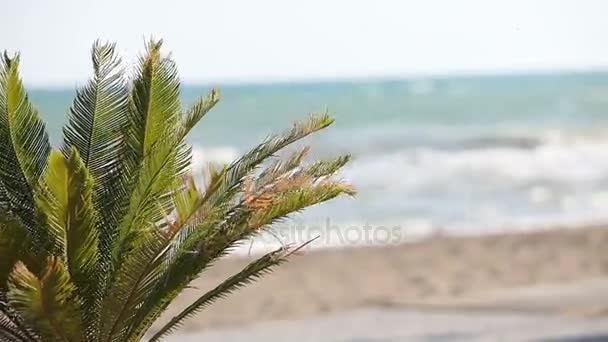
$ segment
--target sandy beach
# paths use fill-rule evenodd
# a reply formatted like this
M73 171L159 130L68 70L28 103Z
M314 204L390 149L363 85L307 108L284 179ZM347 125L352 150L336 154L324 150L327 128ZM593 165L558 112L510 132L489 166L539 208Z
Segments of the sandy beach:
M215 304L187 323L181 331L186 333L209 329L241 327L279 320L301 320L327 315L351 314L361 309L404 310L485 310L564 315L568 317L605 317L608 310L608 255L604 250L608 245L608 229L600 226L574 229L560 229L537 232L461 238L435 237L419 242L394 246L370 247L313 251L293 258L290 263L278 269L271 275ZM233 258L224 259L196 281L193 288L183 295L165 316L170 316L206 289L215 286L226 275L233 273L248 262L247 258Z
M319 315L311 318L296 320L261 322L241 327L228 327L208 329L198 332L178 334L165 339L169 342L193 342L202 341L235 342L246 341L261 342L265 341L342 342L359 342L363 341L384 342L511 342L531 341L536 342L608 342L608 317L585 318L533 313L504 312L490 311L396 309L369 308L340 313Z

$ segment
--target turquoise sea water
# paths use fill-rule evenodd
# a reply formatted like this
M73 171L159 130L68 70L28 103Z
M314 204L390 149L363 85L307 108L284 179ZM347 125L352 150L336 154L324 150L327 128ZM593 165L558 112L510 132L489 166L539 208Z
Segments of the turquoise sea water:
M309 228L317 225L334 226L343 231L352 226L399 227L399 237L429 233L439 229L452 234L483 233L506 229L523 229L559 223L576 223L608 219L608 73L589 73L523 76L498 76L302 83L290 83L255 85L219 85L222 90L222 100L189 137L194 146L195 167L200 168L208 161L228 162L271 132L287 127L295 120L305 118L309 112L329 110L337 119L336 125L307 141L315 147L313 157L327 157L348 151L355 156L355 161L340 175L353 182L359 190L357 200L342 199L309 211L284 225L299 223ZM30 94L49 124L52 137L56 143L75 89L35 89ZM210 87L189 85L183 88L183 103L188 104Z

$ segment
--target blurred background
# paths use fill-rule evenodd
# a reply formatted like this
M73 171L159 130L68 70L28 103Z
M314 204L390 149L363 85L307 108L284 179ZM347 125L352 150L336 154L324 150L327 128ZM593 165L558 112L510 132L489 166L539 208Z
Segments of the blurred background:
M56 142L75 91L91 74L89 49L96 38L116 41L127 65L133 65L149 37L163 38L181 72L184 104L189 104L211 87L221 87L223 99L189 138L194 147L195 168L202 170L208 162L228 162L268 135L311 113L329 110L337 119L336 125L305 142L313 145L312 157L328 157L350 152L356 159L340 174L360 191L356 199L340 199L308 211L274 228L287 242L322 235L314 246L335 248L356 245L392 245L424 239L421 245L378 250L316 254L310 258L324 264L329 257L340 270L314 271L315 265L298 269L310 273L307 288L348 293L359 299L342 301L334 296L283 292L285 300L300 303L282 311L265 302L244 319L227 306L222 323L249 321L253 315L268 319L298 317L379 303L408 303L467 294L522 285L569 282L578 284L592 278L597 288L608 288L602 279L608 271L604 242L608 241L603 225L608 219L608 24L605 18L608 8L606 1L286 1L41 1L27 0L3 4L0 16L0 48L21 52L23 77ZM426 265L417 282L404 267L422 262ZM280 242L269 237L256 241L256 249ZM278 278L268 286L276 291L290 285ZM574 296L572 302L589 310L588 299ZM523 238L511 237L514 232L537 232ZM301 310L312 297L318 305ZM452 254L444 252L447 245L457 249ZM586 282L580 292L590 292ZM447 335L452 341L461 335ZM488 264L475 264L483 258Z

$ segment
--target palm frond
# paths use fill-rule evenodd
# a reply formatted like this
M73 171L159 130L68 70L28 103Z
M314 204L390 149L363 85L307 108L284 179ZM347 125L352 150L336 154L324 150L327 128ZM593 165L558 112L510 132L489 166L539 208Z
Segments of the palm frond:
M115 276L109 291L109 297L103 315L114 317L106 322L114 322L107 332L111 336L118 334L118 338L126 333L130 320L126 319L135 314L134 308L143 302L151 289L156 283L152 281L158 272L157 268L161 265L159 255L167 249L177 231L173 231L175 223L171 224L165 214L174 208L173 196L167 193L168 189L175 188L174 184L179 181L182 170L189 163L181 162L181 165L174 163L189 157L189 151L184 152L181 141L168 140L166 144L156 146L160 152L157 160L145 159L143 174L140 180L145 180L149 183L139 182L131 198L136 200L138 212L134 211L129 213L138 213L135 217L127 216L125 222L133 226L148 227L135 231L129 230L125 225L125 231L130 232L125 235L122 246L128 249L129 253L119 252L123 261ZM161 234L157 222L166 225L168 230ZM156 147L149 156L156 156ZM179 136L172 139L181 139L183 136ZM141 220L148 216L148 221ZM161 202L160 198L166 201Z
M257 178L255 184L249 184L254 186L258 189L260 189L274 181L278 177L285 175L297 168L302 164L304 158L310 153L310 146L304 146L294 152L284 160L280 158L276 158L266 167L265 167Z
M127 137L129 92L121 62L115 51L115 44L96 41L91 52L94 75L83 88L79 89L68 116L68 123L64 130L64 141L62 149L67 159L72 153L72 147L76 148L89 172L95 180L94 191L94 202L99 211L101 221L99 225L102 255L100 273L105 275L108 265L112 241L124 209L131 175L126 174L124 152L127 147L125 137Z
M18 71L19 63L19 57L11 58L5 53L4 58L5 70L6 74L3 80L3 88L6 99L5 107L7 113L10 130L10 135L14 145L14 150L18 161L30 187L34 187L45 168L47 158L50 151L50 145L44 122L39 117L38 113L29 100Z
M196 126L205 115L218 103L220 99L220 92L216 89L212 89L208 95L201 97L189 108L184 117L182 121L182 125L184 134L188 134L192 128Z
M40 278L27 269L23 263L18 263L10 276L8 296L11 305L31 328L45 341L60 341L64 342L84 340L81 334L81 326L78 302L74 286L71 282L67 269L61 260L56 257L49 257L46 269Z
M160 329L150 338L150 342L154 342L159 340L181 326L184 321L194 316L207 306L220 299L224 298L233 292L253 282L266 274L271 272L273 268L287 261L287 256L293 251L289 248L285 247L276 250L267 254L252 262L242 270L236 274L230 277L213 289L204 294L173 318Z
M147 237L140 240L141 244L134 248L133 258L125 260L123 269L130 271L122 273L117 282L125 284L116 288L130 291L127 297L123 295L114 295L113 298L118 298L120 303L127 307L133 303L137 303L143 298L150 286L155 285L148 278L159 274L159 267L163 266L165 254L169 249L175 237L187 223L191 220L198 210L203 196L199 191L192 177L187 177L184 186L172 195L174 211L172 220L167 217L164 222L165 228L155 227L142 233ZM120 298L127 299L121 302Z
M285 147L317 131L327 127L332 124L335 120L327 113L316 115L312 114L307 121L297 123L289 130L280 134L271 136L262 143L253 148L228 167L225 183L219 192L232 196L234 191L241 187L247 175L264 161Z
M350 161L352 157L349 155L344 155L332 160L326 160L318 161L314 163L306 170L306 174L307 174L311 177L318 178L333 175Z
M251 228L256 230L262 227L270 224L292 213L317 204L322 203L343 194L352 196L356 193L350 184L338 182L326 182L316 185L292 189L274 194L268 201L258 206L248 222Z
M119 300L119 305L106 305L106 315L113 315L116 325L124 323L117 320L122 314L115 315L116 312L125 312L127 306L132 304L130 299L131 295L125 298L120 296L121 293L132 293L137 290L140 281L144 276L136 276L148 270L148 265L166 245L169 240L158 230L158 222L164 222L165 214L171 211L171 195L169 191L181 177L181 169L188 163L176 164L179 160L188 157L179 152L180 146L169 142L165 144L158 144L154 152L148 155L140 176L140 180L131 195L131 204L121 227L121 235L116 243L116 251L115 258L122 260L115 272L109 291L111 297ZM132 283L124 283L129 279Z
M142 299L149 299L151 291L156 289L158 283L150 280L158 280L168 265L168 260L172 260L178 247L182 243L193 223L203 216L209 219L212 208L205 207L205 202L215 191L225 175L225 169L218 170L211 168L208 183L204 194L200 192L192 177L187 177L184 182L184 186L173 195L173 201L175 210L173 222L168 221L165 234L154 239L145 240L140 253L140 258L136 259L136 266L124 268L136 270L125 275L129 279L133 280L130 293L125 302L133 304ZM135 320L136 324L131 325L130 330L145 331L149 326L140 324L142 317L141 312L146 312L142 308L139 315L140 319Z
M170 58L161 56L160 49L163 41L151 41L148 46L146 55L140 58L138 69L130 97L130 105L127 114L127 126L125 130L126 148L120 152L125 162L120 172L122 178L128 181L120 193L129 196L120 220L121 224L107 240L112 246L111 258L115 259L126 247L125 242L129 241L132 227L146 228L148 224L158 221L157 205L169 186L179 175L172 175L172 171L179 172L178 168L185 169L189 160L189 151L183 148L176 134L179 115L179 83L174 63ZM118 243L113 243L116 238L120 239ZM163 197L160 201L167 201Z
M280 200L265 208L269 209L276 203L279 207L274 210L265 211L260 208L252 208L247 204L243 202L231 208L214 201L213 211L208 212L206 217L193 228L188 230L189 234L183 237L179 242L171 260L159 284L140 310L140 318L135 320L142 326L148 326L165 310L167 306L184 288L216 259L226 254L240 242L255 234L266 226L308 206L325 201L345 193L350 195L354 194L354 190L348 184L324 182L313 189L304 188L300 193L293 192L279 198Z
M187 230L193 233L181 238L180 250L173 252L175 259L170 264L153 291L148 296L135 320L136 330L148 326L166 307L189 282L193 279L212 261L228 252L230 246L254 233L246 224L252 212L248 207L242 205L234 207L230 204L241 189L242 184L250 173L267 158L292 143L303 138L312 133L330 125L334 120L326 113L319 115L311 115L308 121L297 123L289 130L281 134L271 136L226 168L219 178L220 182L214 184L212 191L199 205L198 209L211 208L214 214L207 213L205 219L197 224L197 228ZM210 231L213 226L219 227L214 231ZM161 300L156 299L163 296Z
M146 55L140 59L137 74L133 84L131 116L133 133L130 137L134 149L141 153L140 158L150 150L168 130L174 128L179 119L180 110L179 89L180 84L175 64L171 58L162 56L160 50L162 46L162 40L149 42Z
M190 150L183 145L183 130L178 124L180 119L179 80L174 62L168 57L162 57L160 53L162 41L149 43L147 55L140 60L139 71L134 83L132 98L128 156L139 171L132 174L134 180L130 202L119 232L121 240L127 240L132 227L147 227L162 219L157 207L160 201L162 209L168 199L166 195L187 169L190 161ZM119 242L120 248L114 250L114 255L123 251L123 244Z
M95 284L95 267L98 256L98 248L97 223L98 215L93 204L93 179L81 159L77 148L72 148L71 153L65 163L68 179L66 191L67 199L65 210L69 216L65 226L67 265L75 284L81 289L80 293L83 297L85 290Z
M156 230L158 223L163 221L164 213L171 212L171 193L190 166L191 150L183 142L187 131L191 128L181 124L179 96L179 82L174 62L168 57L161 57L160 52L161 42L151 42L148 49L148 55L141 60L139 78L135 80L133 98L134 124L140 123L139 132L132 141L135 148L133 155L137 158L137 153L142 153L139 159L139 169L126 214L119 229L119 234L113 254L114 258L120 258L124 261L112 273L111 284L108 290L109 302L117 300L118 305L106 305L102 313L103 327L109 335L122 334L123 330L120 326L125 323L123 316L128 312L129 307L137 303L137 294L141 281L145 279L148 264L158 253L166 243L165 238ZM200 116L204 115L199 108L195 114Z
M78 90L73 104L70 110L67 125L64 129L64 144L63 149L67 158L71 153L71 147L75 147L80 155L84 164L97 181L99 190L106 185L109 175L116 170L116 164L120 159L118 147L123 139L124 128L127 123L128 97L128 90L121 65L121 61L115 52L115 44L102 43L97 40L92 49L92 59L94 75L84 87Z
M44 233L40 228L33 192L44 170L50 147L45 127L28 98L18 71L19 61L19 56L10 58L6 52L2 59L0 71L0 151L0 179L3 205L17 216L29 230L36 249L41 252L46 251L49 247L48 241Z
M138 238L138 244L134 246L135 251L129 254L128 258L121 264L120 270L112 281L108 296L105 301L102 313L102 335L107 336L108 341L123 341L132 322L132 317L137 314L137 309L144 301L156 282L158 276L150 264L156 257L159 250L166 246L167 238L157 229L153 228L145 232L140 232L145 238Z
M185 178L184 187L178 191L173 196L173 200L175 211L175 220L169 228L169 235L175 234L181 225L185 224L189 219L190 221L192 215L198 211L200 203L203 199L203 195L198 188L194 179L192 176Z
M71 278L76 288L76 292L88 309L82 312L87 326L94 326L97 317L98 297L101 276L98 272L97 263L99 254L97 225L98 215L93 203L93 180L83 162L76 147L72 146L67 157L58 150L52 151L49 160L49 164L39 192L38 203L41 212L45 213L45 221L49 231L56 241L57 248L56 255L65 255L67 267Z
M36 200L42 219L45 224L47 234L52 246L50 252L54 255L62 255L66 249L66 225L69 219L67 210L68 204L68 196L67 192L68 180L68 174L64 156L60 151L52 151L49 157L48 167L43 178L36 194Z
M308 207L331 199L343 194L354 195L354 189L347 183L324 181L313 184L314 179L308 179L308 183L304 185L298 181L290 182L291 186L287 187L268 189L273 191L271 201L262 206L253 207L248 203L244 201L226 212L220 211L218 216L208 215L179 243L178 248L155 288L144 303L136 317L135 323L146 327L159 316L173 299L194 279L215 260L227 253L240 242L255 234L265 227L293 213Z

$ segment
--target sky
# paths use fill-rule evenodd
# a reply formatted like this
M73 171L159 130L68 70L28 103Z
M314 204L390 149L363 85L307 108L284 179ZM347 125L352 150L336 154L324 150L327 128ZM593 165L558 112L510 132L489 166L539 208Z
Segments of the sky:
M148 37L164 38L166 51L172 51L184 82L245 82L427 75L528 72L535 71L608 69L608 1L512 0L443 0L350 1L334 0L224 0L220 1L150 0L52 0L18 0L5 2L0 13L0 49L21 52L23 77L28 84L38 86L71 86L83 83L91 73L90 50L93 41L98 38L117 42L126 64L133 63Z

